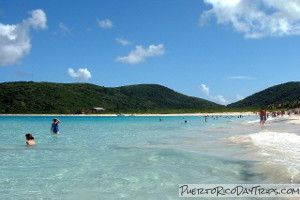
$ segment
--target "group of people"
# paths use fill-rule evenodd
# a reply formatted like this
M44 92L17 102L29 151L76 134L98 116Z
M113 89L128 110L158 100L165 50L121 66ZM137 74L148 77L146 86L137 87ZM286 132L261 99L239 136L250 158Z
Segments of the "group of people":
M60 120L58 118L54 118L51 127L51 132L54 134L59 134L59 129L58 124L59 126ZM263 125L264 125L267 119L267 114L266 110L262 109L261 109L259 113L260 119L260 124ZM26 142L27 145L31 146L36 145L35 141L34 140L34 136L31 134L29 133L25 135L27 141ZM205 122L207 122L207 120L208 116L205 116ZM186 119L185 122L186 123L187 123ZM162 119L159 120L162 121ZM241 115L240 117L242 117Z
M258 114L259 114L260 118L260 124L263 125L264 125L266 121L269 116L269 113L273 118L276 117L281 116L281 117L285 115L286 114L290 116L292 114L300 114L300 109L289 110L285 111L286 110L278 111L274 111L267 113L267 111L263 109L261 109Z
M60 120L57 118L55 118L54 117L53 122L51 126L51 133L55 134L59 134L59 129L58 124L59 126ZM34 136L31 134L29 133L25 135L26 139L26 143L28 146L32 146L36 145L35 141L34 140Z

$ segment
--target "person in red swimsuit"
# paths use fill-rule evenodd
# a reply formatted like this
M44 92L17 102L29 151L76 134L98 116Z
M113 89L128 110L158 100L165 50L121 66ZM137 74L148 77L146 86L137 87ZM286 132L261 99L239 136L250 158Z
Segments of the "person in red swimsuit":
M260 124L263 125L264 125L267 119L267 112L263 109L261 109L259 113L260 117Z

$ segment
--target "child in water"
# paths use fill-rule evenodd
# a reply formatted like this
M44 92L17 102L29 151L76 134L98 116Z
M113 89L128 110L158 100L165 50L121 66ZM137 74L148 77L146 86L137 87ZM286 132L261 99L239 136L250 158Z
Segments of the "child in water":
M29 134L29 133L25 135L27 142L26 140L26 144L29 146L33 146L36 145L35 141L34 140L34 136L33 138L32 134Z
M54 118L53 121L51 128L51 132L55 134L59 134L59 129L58 125L60 122L61 121L57 118Z

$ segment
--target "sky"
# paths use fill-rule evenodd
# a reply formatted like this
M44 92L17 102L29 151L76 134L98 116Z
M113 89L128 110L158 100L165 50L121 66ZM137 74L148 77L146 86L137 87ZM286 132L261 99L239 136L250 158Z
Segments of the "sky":
M70 83L83 82L108 87L115 87L138 84L160 84L185 95L197 97L225 105L232 103L272 86L291 81L299 81L300 71L300 0L73 0L25 0L0 0L0 82L23 81Z

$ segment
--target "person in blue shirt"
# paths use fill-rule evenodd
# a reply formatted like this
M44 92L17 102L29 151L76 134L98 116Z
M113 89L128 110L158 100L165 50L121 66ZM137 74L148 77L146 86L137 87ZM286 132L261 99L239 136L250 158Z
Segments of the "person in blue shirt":
M53 122L51 126L51 132L55 134L59 134L59 129L58 125L60 122L61 121L57 118L55 118L54 117Z

